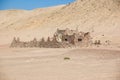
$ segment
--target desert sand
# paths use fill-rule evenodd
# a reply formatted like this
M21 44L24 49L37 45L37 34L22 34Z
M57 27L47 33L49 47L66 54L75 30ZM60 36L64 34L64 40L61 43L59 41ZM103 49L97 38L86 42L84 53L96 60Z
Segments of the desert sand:
M32 10L6 10L0 11L0 80L120 80L120 25L120 0L76 0L75 2L65 5L56 6L47 8L40 8ZM81 31L90 32L93 38L93 42L95 40L101 40L101 41L103 45L102 45L98 47L95 46L83 48L67 48L63 49L63 48L59 49L49 48L9 48L11 42L14 36L16 37L20 37L22 41L27 41L32 40L35 36L38 40L42 37L45 37L52 36L54 32L55 32L57 28L63 29L68 28L72 29L76 29L77 26ZM110 45L106 45L104 44L106 40L110 40ZM64 59L65 57L69 58L68 60Z
M68 28L72 29L76 29L76 27L78 27L80 31L89 32L92 34L93 38L93 40L100 39L103 43L107 40L110 40L112 45L120 46L120 34L119 36L120 30L120 1L118 0L94 0L76 0L75 2L65 5L56 6L48 8L40 8L32 10L6 10L0 11L0 44L6 44L10 43L14 36L19 37L23 40L30 40L34 38L35 37L39 39L42 37L47 37L53 35L57 28L63 29Z
M73 48L65 49L28 49L30 48L24 49L18 49L20 48L15 49L5 48L1 48L0 51L0 64L1 78L0 80L119 80L120 78L120 50L101 49L88 49L90 48L84 49L86 48L78 49ZM67 60L64 60L65 57L69 57L71 59Z

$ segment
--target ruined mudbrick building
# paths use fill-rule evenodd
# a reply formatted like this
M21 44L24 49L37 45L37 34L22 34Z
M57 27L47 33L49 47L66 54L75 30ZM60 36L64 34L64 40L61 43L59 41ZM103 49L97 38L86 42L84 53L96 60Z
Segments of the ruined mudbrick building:
M48 37L48 38L46 41L43 37L39 42L35 37L32 41L25 42L21 41L20 40L19 38L15 38L14 36L14 38L10 46L10 47L15 48L13 47L27 48L32 47L47 48L61 48L74 47L79 46L77 47L86 46L90 46L92 44L92 40L91 36L89 32L86 32L86 33L78 31L78 29L74 30L69 30L71 29L67 28L64 30L57 29L57 30L54 34L52 38Z

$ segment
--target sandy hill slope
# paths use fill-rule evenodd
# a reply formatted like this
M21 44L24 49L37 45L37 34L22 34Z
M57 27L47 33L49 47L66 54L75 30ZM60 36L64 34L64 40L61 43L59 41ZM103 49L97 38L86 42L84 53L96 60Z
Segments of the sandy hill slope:
M68 27L66 28L70 28L74 29L77 27L82 31L89 31L93 35L94 39L101 39L101 41L109 40L113 43L116 44L120 43L120 34L119 36L120 30L120 0L78 0L70 4L54 7L41 9L37 9L29 11L21 10L16 10L0 11L0 37L2 38L0 41L2 43L9 43L13 36L19 36L24 40L28 40L34 37L40 38L41 37L45 36L49 36L57 29L55 28L60 28L62 29Z

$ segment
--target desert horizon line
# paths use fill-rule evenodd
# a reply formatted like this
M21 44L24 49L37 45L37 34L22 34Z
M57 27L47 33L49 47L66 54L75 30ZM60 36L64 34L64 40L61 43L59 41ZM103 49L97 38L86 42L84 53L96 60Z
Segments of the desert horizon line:
M15 2L17 1L14 2L10 1L12 2L7 1L9 2L5 1L1 2L0 5L1 5L0 10L33 10L37 8L45 8L52 7L56 6L65 5L75 2L75 0L68 0L70 1L66 0L68 1L56 1L58 2L54 1L47 2L41 1L42 2L36 1L37 2L33 1L27 2L22 1L18 2L19 1ZM22 5L22 6L21 7L21 5Z
M62 6L66 6L68 4L59 4L61 5L56 5L44 7L40 7L31 9L0 9L0 11L8 11L6 10L10 11L15 10L20 10L29 11L39 9L43 9L56 7Z

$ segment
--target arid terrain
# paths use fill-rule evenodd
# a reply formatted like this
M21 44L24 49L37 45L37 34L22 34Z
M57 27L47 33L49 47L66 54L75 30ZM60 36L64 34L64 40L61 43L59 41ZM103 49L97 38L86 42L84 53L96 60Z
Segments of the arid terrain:
M120 54L120 50L99 49L76 49L27 49L15 49L3 48L1 49L0 50L0 60L1 74L1 78L0 80L120 80ZM70 58L68 59L63 59L65 58Z
M65 5L56 6L47 8L40 8L32 10L1 10L0 13L0 80L120 80L120 0L76 0L75 2ZM14 36L15 37L19 37L23 41L27 41L31 40L35 37L36 37L38 41L40 38L44 37L46 38L53 35L57 28L63 29L68 28L72 29L76 29L78 27L80 31L89 32L91 33L93 40L92 38L93 41L97 40L101 40L102 45L98 47L96 46L84 47L80 48L59 48L61 49L55 48L9 48L11 42ZM107 45L104 43L109 40L111 44Z
M14 36L19 37L23 40L30 40L34 38L35 37L39 39L42 37L45 37L53 35L57 28L63 29L67 28L74 29L77 27L82 31L87 32L87 31L91 33L93 37L93 40L100 39L103 43L107 40L110 40L112 45L120 46L120 34L119 36L120 30L120 0L108 0L110 1L104 0L78 0L70 4L58 6L47 8L40 8L32 10L26 11L28 10L8 10L0 11L0 44L5 44L10 43Z

